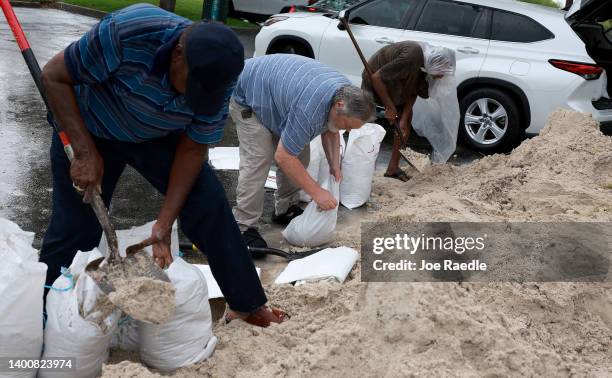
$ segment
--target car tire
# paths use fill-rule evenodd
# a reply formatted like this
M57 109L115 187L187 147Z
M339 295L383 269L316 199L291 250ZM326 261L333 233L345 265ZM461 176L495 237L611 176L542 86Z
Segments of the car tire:
M502 152L507 152L519 144L524 133L524 129L516 102L504 91L494 88L479 88L468 93L460 99L461 120L459 127L459 140L471 148L485 153Z

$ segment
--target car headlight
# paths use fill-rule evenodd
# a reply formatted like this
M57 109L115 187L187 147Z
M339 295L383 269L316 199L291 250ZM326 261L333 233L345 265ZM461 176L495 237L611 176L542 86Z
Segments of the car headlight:
M275 16L268 18L263 24L263 26L269 26L280 21L283 21L289 18L290 17L284 16Z

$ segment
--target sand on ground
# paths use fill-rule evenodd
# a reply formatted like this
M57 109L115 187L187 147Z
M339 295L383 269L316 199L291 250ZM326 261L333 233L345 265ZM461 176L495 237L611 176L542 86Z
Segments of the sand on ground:
M292 316L288 322L263 329L236 322L214 325L219 342L213 357L198 364L177 370L174 377L216 376L419 376L612 376L612 283L361 283L359 263L344 284L317 283L294 287L290 285L271 285L266 288L271 304L287 310ZM369 221L399 216L412 221L593 221L610 222L612 218L612 138L601 134L597 122L586 115L560 109L552 115L546 127L539 136L525 142L508 155L492 155L466 166L430 166L406 184L376 176L370 206L376 210L365 216ZM104 377L151 376L155 374L137 362L113 362L104 366ZM334 244L359 248L359 226L338 234Z

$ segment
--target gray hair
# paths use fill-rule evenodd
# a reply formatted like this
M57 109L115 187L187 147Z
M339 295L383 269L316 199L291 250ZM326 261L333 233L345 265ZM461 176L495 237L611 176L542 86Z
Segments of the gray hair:
M348 117L360 119L365 122L369 122L375 119L375 105L374 100L371 94L353 85L346 85L337 90L333 98L333 105L343 100L344 106L342 114Z

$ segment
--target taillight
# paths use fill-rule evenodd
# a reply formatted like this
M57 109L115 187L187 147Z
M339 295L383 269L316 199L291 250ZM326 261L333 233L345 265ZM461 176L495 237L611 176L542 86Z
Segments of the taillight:
M292 13L296 12L296 9L295 5L291 5L287 13Z
M551 59L549 62L550 64L559 69L573 73L580 76L586 80L595 80L599 78L603 72L603 68L593 64L567 61Z

